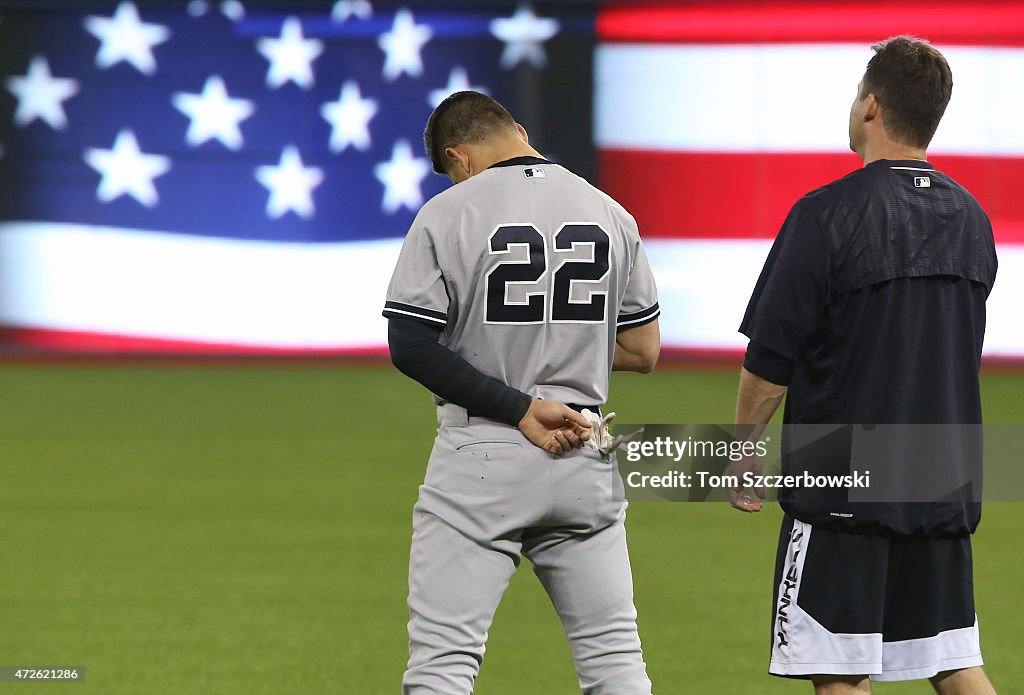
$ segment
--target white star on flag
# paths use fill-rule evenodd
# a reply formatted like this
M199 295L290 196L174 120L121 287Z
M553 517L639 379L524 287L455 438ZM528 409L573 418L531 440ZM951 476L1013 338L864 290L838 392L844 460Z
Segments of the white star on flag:
M112 149L106 150L92 148L85 151L84 158L87 164L101 174L101 181L97 190L97 198L102 202L109 202L127 193L144 206L151 207L158 203L159 197L152 180L171 169L171 160L166 156L144 154L140 149L134 133L130 130L122 129L118 134Z
M365 151L372 145L368 125L379 108L375 100L362 98L358 84L350 79L342 86L338 101L322 104L320 113L332 126L329 147L332 152L343 152L351 143L356 149Z
M310 218L316 213L311 192L323 182L323 172L320 168L304 166L297 147L289 144L283 149L279 162L276 166L265 165L257 168L255 175L258 181L270 191L266 212L269 217L277 219L290 210L306 219Z
M220 76L214 75L207 79L201 94L177 93L172 96L173 105L191 120L186 136L186 142L191 146L199 146L214 137L230 150L238 150L244 142L239 126L240 122L252 115L254 108L253 102L242 99L233 99L228 96L224 82Z
M170 36L170 30L164 25L141 22L136 6L133 2L123 1L117 7L112 18L89 16L84 19L84 25L87 31L102 42L95 59L97 67L106 69L122 61L130 63L143 74L150 75L156 71L157 65L152 51L154 46L167 40Z
M190 16L196 18L204 16L209 11L208 3L204 0L190 0L186 6L186 10Z
M79 90L78 81L68 78L57 78L52 75L47 59L43 56L35 55L31 61L25 76L10 76L6 82L7 88L18 100L14 120L17 125L23 127L38 119L42 120L55 130L61 130L67 126L67 118L63 108L63 102L76 94Z
M395 81L403 72L414 77L420 76L423 71L421 52L424 45L433 35L432 29L427 25L417 25L413 15L408 9L402 8L396 13L391 30L378 36L378 45L385 53L385 63L383 69L383 77L389 81Z
M544 67L547 59L542 43L550 39L558 33L560 24L555 18L538 18L529 6L519 6L512 17L495 19L490 22L490 30L493 35L505 43L501 59L503 68L510 69L524 60L539 68Z
M361 20L367 19L373 14L372 6L369 0L338 0L332 8L331 17L333 21L343 23L353 16Z
M220 11L225 17L234 22L237 22L244 19L246 12L243 4L238 0L225 0L220 3Z
M284 21L279 38L262 38L257 41L258 51L271 62L266 78L267 86L275 89L290 81L305 89L311 87L314 82L312 63L323 51L323 43L316 39L305 39L300 20L295 17L289 17Z
M428 101L434 109L447 97L457 92L470 90L487 94L486 88L471 85L466 70L461 66L456 66L451 71L449 76L447 85L445 87L429 91Z
M410 144L405 140L400 140L394 143L391 161L378 163L374 169L375 176L384 185L385 189L381 210L391 215L403 206L414 212L421 206L423 201L420 186L423 179L431 170L431 166L426 159L413 156Z

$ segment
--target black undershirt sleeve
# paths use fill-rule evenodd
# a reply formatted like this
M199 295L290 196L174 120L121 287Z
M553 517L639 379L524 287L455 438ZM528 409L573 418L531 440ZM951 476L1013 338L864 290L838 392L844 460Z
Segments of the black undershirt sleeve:
M413 319L389 318L388 337L391 359L396 368L446 401L459 405L475 416L486 417L515 427L526 413L532 400L530 396L482 373L459 355L438 342L441 329Z
M751 340L748 344L743 365L748 371L774 384L785 386L790 383L794 369L795 363L787 358L771 350L758 342Z

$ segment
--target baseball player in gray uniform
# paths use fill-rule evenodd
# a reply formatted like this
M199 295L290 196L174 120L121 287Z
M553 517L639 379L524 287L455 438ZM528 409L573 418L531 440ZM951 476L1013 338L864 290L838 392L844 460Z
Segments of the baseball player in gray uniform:
M614 454L597 411L607 399L611 369L650 372L660 351L656 287L634 219L612 199L567 170L542 158L528 143L526 132L498 102L483 94L467 91L453 94L436 108L426 125L425 142L435 170L458 183L423 205L406 237L387 294L384 314L389 320L389 344L394 365L433 392L440 426L414 510L409 577L409 660L402 693L471 693L483 658L488 629L502 595L523 555L529 559L564 625L583 693L598 695L650 695L651 687L639 642L624 524L626 501Z

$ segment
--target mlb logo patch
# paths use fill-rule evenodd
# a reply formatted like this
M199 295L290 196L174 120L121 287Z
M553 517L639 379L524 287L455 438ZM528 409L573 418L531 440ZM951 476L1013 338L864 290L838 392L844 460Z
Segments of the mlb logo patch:
M539 168L528 168L524 170L524 174L526 178L545 178L546 175L543 169Z
M919 176L914 178L914 183L915 187L920 188L930 188L931 181L929 176Z

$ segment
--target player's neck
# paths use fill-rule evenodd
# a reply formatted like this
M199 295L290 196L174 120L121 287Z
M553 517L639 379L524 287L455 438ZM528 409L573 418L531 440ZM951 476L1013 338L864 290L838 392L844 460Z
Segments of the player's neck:
M926 149L914 147L890 141L875 143L869 143L865 148L862 158L865 166L880 160L909 161L916 161L927 162L927 156Z
M519 157L532 157L543 158L543 156L528 144L520 140L514 142L505 143L490 148L480 162L482 170L498 163Z

